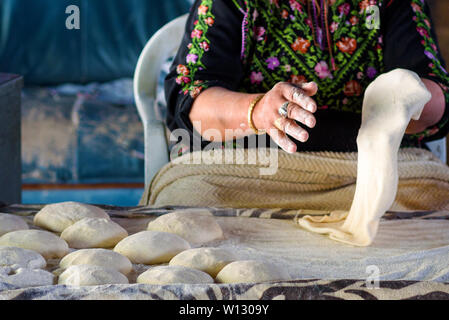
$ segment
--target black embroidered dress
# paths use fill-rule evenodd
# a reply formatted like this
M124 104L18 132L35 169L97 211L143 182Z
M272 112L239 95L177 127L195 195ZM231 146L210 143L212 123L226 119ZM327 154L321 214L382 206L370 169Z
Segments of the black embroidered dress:
M356 151L356 138L359 127L364 90L378 75L396 68L404 68L414 71L421 77L433 80L440 85L445 94L447 107L449 103L449 77L440 53L427 5L424 0L327 0L327 6L325 0L196 0L191 10L183 40L165 83L165 90L168 110L167 125L171 131L178 128L187 129L191 135L194 130L188 116L195 98L206 88L219 86L235 91L254 93L268 92L277 82L288 81L296 84L307 81L315 81L319 87L317 95L313 97L319 106L316 127L308 130L310 134L309 142L298 143L298 151L315 150L344 151ZM424 142L444 137L449 131L449 107L446 108L445 114L439 123L418 134L404 136L402 146L424 147Z

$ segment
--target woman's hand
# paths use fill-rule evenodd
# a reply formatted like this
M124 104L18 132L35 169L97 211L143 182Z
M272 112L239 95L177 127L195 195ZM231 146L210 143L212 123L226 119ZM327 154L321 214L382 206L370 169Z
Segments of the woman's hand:
M295 123L295 120L311 128L315 126L316 120L313 114L317 109L316 102L310 97L316 94L318 88L317 84L313 82L305 83L299 87L287 82L280 82L273 87L255 107L253 113L253 122L255 127L259 130L265 130L280 147L287 152L292 153L296 152L297 147L295 143L288 138L287 134L302 142L306 142L309 137L308 132ZM277 110L287 101L289 102L287 110L288 114L287 117L282 117Z

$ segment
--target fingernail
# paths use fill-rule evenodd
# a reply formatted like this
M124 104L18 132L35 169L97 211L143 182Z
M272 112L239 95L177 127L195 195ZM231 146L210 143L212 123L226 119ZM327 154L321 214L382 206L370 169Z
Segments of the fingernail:
M309 104L308 106L307 104L307 110L311 112L314 112L314 105L313 104Z
M310 127L311 127L315 124L314 123L313 119L309 118L306 120L306 124Z

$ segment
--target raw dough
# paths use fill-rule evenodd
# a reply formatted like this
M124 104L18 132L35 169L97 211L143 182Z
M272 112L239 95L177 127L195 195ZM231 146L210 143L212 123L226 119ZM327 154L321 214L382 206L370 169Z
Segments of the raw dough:
M0 282L6 283L11 285L17 288L23 288L32 287L54 285L54 277L52 273L39 269L20 268L16 270L12 268L8 267L0 267Z
M270 262L264 262L253 260L246 260L242 261L233 262L225 266L218 274L215 281L222 283L255 283L273 281L287 281L291 279L287 271L280 266Z
M109 284L128 284L129 282L127 278L121 273L115 270L108 268L98 266L90 265L74 265L65 270L59 277L58 284L61 284L77 286L91 286Z
M223 231L211 213L207 210L192 209L188 210L181 210L166 214L149 223L147 230L167 232L176 234L194 244L200 244L219 239L223 237Z
M9 214L0 213L0 236L1 236L9 232L20 230L27 230L28 226L26 222L21 218L17 216Z
M46 268L46 260L42 256L42 255L34 251L26 249L15 247L0 247L0 267L10 267L14 269L24 268L35 269Z
M431 95L416 73L402 69L396 69L388 73L381 75L366 88L362 112L362 124L357 138L358 154L358 164L356 189L350 212L338 211L334 212L329 216L307 216L298 220L299 225L310 231L329 235L331 239L358 246L366 246L371 244L377 232L380 218L392 205L396 196L398 183L397 156L401 141L405 131L411 119L418 120L426 103L431 99Z
M132 269L132 264L128 258L116 252L110 250L104 249L83 249L71 253L65 256L60 262L60 268L66 269L73 265L93 265L110 268L120 272L126 275L130 273Z
M154 264L167 263L176 255L181 252L190 248L190 244L185 240L174 234L164 232L150 231L142 231L126 238L119 242L113 250L129 258L133 263L144 264Z
M63 202L61 203L51 204L44 207L34 216L34 224L40 227L56 232L61 232L78 221L84 218L102 218L109 219L109 215L105 211L100 208L90 205L74 202Z
M62 239L51 233L46 231L36 230L21 230L17 231L11 232L0 237L0 247L4 246L9 247L18 247L35 251L41 254L46 259L61 258L67 254L69 250L67 243Z
M214 282L213 278L206 273L198 270L185 267L181 266L157 266L159 267L154 267L141 274L137 279L137 283L150 284L156 285L175 284L209 284Z
M232 262L237 260L237 257L231 252L225 249L217 248L196 248L184 251L175 256L169 263L170 266L182 266L191 268L203 271L215 278L218 273L220 272L223 267Z
M64 230L61 235L62 239L66 240L70 247L79 249L86 248L112 248L121 240L129 236L126 230L116 223L108 219L92 218L84 218Z

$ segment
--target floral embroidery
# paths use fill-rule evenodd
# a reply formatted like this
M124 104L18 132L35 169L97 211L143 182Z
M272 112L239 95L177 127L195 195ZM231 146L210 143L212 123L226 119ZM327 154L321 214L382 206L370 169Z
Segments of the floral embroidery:
M242 63L248 76L244 78L241 87L242 92L258 93L270 90L276 82L286 81L297 84L307 81L316 81L321 89L314 98L319 106L325 106L329 109L360 113L363 99L363 91L378 74L383 72L383 54L380 31L375 29L361 28L360 24L365 23L366 14L362 9L366 6L360 6L361 0L330 0L329 15L331 19L329 26L333 57L329 57L329 49L316 45L312 30L313 23L307 9L307 2L303 0L282 0L277 1L257 0L240 1L232 0L240 12L249 12L245 54ZM382 5L383 0L368 0L365 5ZM356 80L357 84L346 85L350 80ZM324 30L321 38L326 39Z
M332 78L332 75L329 69L328 64L324 61L320 61L315 67L314 69L320 79L328 78Z
M307 40L299 36L291 46L294 51L299 51L303 54L305 54L310 46L311 45L309 40Z
M424 12L424 0L411 0L411 6L415 15L413 19L417 25L416 29L423 39L421 43L423 46L424 53L431 62L429 64L430 71L428 76L437 77L445 80L445 83L449 83L449 78L448 74L437 57L438 53L436 44L433 38L430 36L431 32L431 25L427 16ZM425 138L435 134L446 125L449 120L447 119L424 131L410 136L421 141ZM445 95L446 104L449 104L449 90L445 85L441 84L440 85Z
M346 53L353 54L354 52L357 48L357 43L356 39L351 38L347 37L345 37L336 43L337 47L343 52Z
M197 10L198 18L194 23L194 28L191 33L191 42L188 46L189 52L186 57L186 65L178 65L177 70L178 77L176 79L177 84L182 85L182 91L185 95L190 94L191 98L195 98L200 94L203 89L207 88L207 84L203 81L197 80L195 82L195 75L198 70L203 70L206 68L201 60L205 52L210 51L210 42L206 37L208 29L213 26L215 22L215 18L211 11L213 3L213 0L203 0Z

